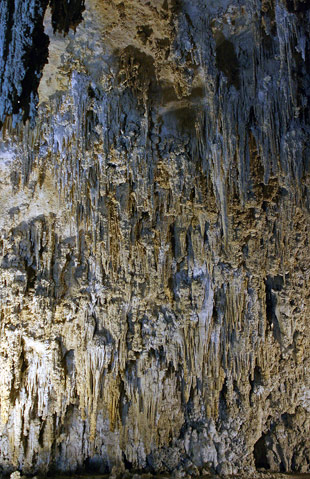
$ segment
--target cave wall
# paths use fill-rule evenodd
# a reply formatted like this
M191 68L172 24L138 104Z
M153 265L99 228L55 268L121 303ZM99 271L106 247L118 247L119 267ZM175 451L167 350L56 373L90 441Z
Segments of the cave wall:
M155 0L151 2L107 0L64 1L15 0L13 9L5 2L0 3L0 87L1 94L0 193L0 466L2 473L18 469L26 473L87 470L102 472L130 469L191 475L209 471L224 474L265 470L310 472L309 414L310 406L309 361L309 142L309 35L310 9L306 1L256 0Z
M38 97L37 92L44 66L48 60L48 52L49 38L44 31L43 20L48 4L51 10L51 21L54 31L68 33L70 28L75 28L81 21L84 8L84 0L35 0L15 0L9 1L2 0L0 4L0 122L0 128L9 115L15 128L20 121L30 120L31 126L34 127Z

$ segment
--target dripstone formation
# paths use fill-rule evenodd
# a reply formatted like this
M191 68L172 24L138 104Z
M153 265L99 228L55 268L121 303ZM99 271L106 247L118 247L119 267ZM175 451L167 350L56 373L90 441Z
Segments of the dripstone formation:
M187 476L211 473L254 475L256 470L310 472L310 271L309 220L310 216L309 133L310 59L310 3L306 0L85 0L0 0L0 454L0 473L18 470L25 474L90 470L103 473L131 470Z

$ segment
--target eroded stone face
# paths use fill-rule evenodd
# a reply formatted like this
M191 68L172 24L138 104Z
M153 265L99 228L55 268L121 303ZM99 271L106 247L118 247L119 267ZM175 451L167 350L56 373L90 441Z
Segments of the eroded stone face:
M46 10L44 26L50 41L49 56L38 91L39 103L35 128L5 120L0 148L1 302L0 369L0 465L5 472L18 468L27 474L52 470L72 471L86 467L105 472L131 468L154 472L185 472L251 473L261 467L274 471L309 471L308 411L310 407L309 362L309 229L308 167L309 113L309 12L304 3L263 1L130 2L87 0L82 22L74 30L52 26L53 7Z

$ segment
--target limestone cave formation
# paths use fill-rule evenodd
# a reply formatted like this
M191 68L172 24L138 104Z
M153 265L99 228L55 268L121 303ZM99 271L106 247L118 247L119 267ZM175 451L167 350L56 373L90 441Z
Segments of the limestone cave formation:
M310 1L301 0L0 0L0 476L17 471L24 475L94 472L127 478L136 473L179 478L239 474L251 479L264 473L310 473L310 242Z

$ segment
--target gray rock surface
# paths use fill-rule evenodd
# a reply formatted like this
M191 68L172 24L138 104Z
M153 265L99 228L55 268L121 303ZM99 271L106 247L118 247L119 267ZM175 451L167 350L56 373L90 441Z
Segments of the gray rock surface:
M32 1L24 16L10 16L4 1L0 2L1 25L0 48L11 53L0 60L2 138L0 147L0 466L3 473L19 470L24 474L85 470L117 474L130 469L185 477L210 473L255 475L257 470L310 472L309 287L309 96L310 86L309 37L310 9L307 2L287 0L220 0L86 1L82 22L78 25L84 2L72 2L71 16L64 23L60 2L46 3ZM35 11L37 25L43 24L49 40L49 60L28 98L19 86L30 70L23 53L25 42L35 46L34 29L25 31L22 21L30 25ZM20 112L10 106L19 98L28 102ZM35 124L25 119L35 117L35 94L39 94Z

